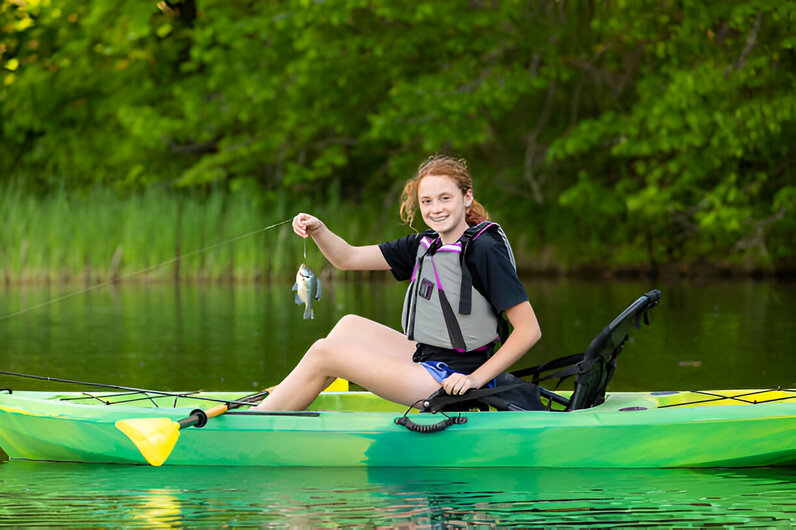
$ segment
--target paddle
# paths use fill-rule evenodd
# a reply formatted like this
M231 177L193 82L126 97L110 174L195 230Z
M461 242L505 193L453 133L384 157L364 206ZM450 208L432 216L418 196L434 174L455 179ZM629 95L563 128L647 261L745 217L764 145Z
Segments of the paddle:
M275 386L265 390L228 403L221 404L206 410L196 409L189 416L178 421L174 421L168 418L136 418L116 421L115 426L131 440L148 463L154 466L161 466L170 455L179 437L181 429L193 426L202 427L206 424L207 420L221 415L232 409L238 408L247 404L253 404L270 393ZM348 381L337 379L326 390L335 391L348 390Z
M219 405L203 411L199 409L192 411L191 415L178 421L174 421L168 418L143 418L119 420L114 425L133 442L147 462L154 466L161 466L171 453L179 437L179 431L184 428L194 426L201 427L205 425L208 419L219 416L232 409L238 408L244 403L254 403L268 394L267 390L244 397L236 402Z

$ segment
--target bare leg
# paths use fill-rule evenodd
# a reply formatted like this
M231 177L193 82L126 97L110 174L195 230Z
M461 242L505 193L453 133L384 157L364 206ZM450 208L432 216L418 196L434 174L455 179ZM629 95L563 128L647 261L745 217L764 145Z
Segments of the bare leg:
M402 334L388 327L361 317L350 315L342 318L328 336L315 342L295 368L277 387L274 391L255 408L263 410L304 410L334 378L340 377L350 380L391 401L411 405L436 391L440 386L424 368L411 360L416 345Z

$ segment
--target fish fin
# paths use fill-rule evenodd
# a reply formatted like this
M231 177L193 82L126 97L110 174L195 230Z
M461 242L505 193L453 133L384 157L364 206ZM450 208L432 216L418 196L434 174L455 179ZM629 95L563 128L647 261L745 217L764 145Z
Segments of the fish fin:
M305 319L314 319L314 313L313 309L310 308L306 308L303 317Z
M295 304L297 305L301 305L303 302L297 293L296 295L295 293Z
M321 282L320 280L316 280L317 283L315 297L313 297L317 300L320 300L321 298Z
M297 291L298 290L298 286L295 282L291 290L293 291Z

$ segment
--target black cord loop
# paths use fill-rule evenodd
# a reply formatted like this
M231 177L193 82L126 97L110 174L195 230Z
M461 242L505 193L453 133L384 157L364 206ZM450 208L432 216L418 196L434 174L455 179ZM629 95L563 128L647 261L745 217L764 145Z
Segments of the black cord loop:
M463 424L467 422L467 418L460 415L455 417L448 417L435 424L420 424L416 423L406 416L399 417L394 421L398 425L402 425L411 431L425 434L439 432L454 424Z
M425 434L439 432L454 424L464 424L469 420L460 414L454 417L449 416L443 412L439 411L446 418L434 424L420 424L413 421L407 416L410 410L415 406L425 400L418 400L400 417L395 419L395 424L403 426L411 431Z

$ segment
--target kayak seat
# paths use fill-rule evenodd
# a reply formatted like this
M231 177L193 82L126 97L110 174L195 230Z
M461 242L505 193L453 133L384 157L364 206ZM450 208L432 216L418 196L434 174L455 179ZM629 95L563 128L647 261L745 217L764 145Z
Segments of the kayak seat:
M562 357L536 366L498 375L496 387L471 390L461 396L450 396L440 390L425 400L423 410L429 412L479 409L487 411L490 407L500 410L560 410L569 411L588 408L604 403L607 386L616 369L616 360L634 328L640 329L642 320L649 326L649 311L659 303L661 291L651 290L638 298L616 317L594 338L585 352ZM555 392L563 381L574 376L574 393L568 398ZM539 386L539 382L558 378L558 382L552 391ZM541 397L548 401L546 406L542 404ZM531 376L531 382L522 378Z

